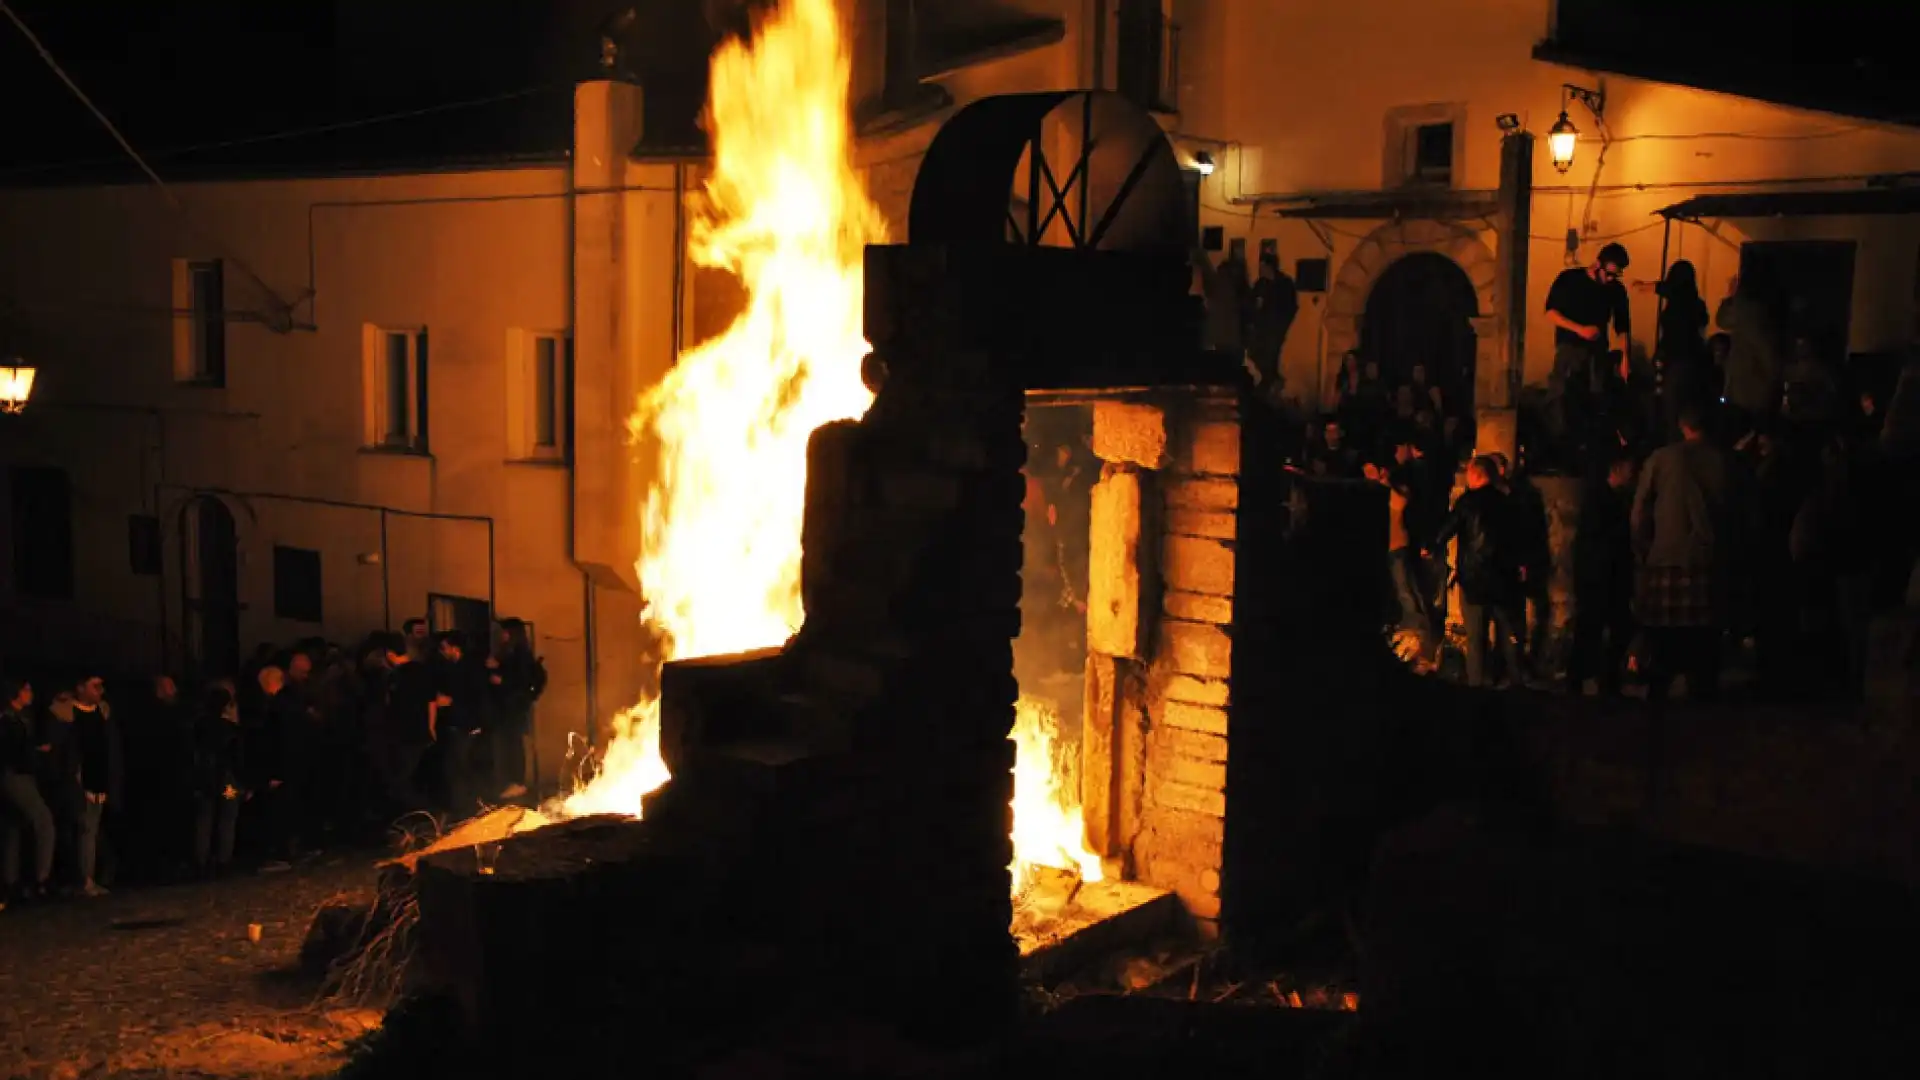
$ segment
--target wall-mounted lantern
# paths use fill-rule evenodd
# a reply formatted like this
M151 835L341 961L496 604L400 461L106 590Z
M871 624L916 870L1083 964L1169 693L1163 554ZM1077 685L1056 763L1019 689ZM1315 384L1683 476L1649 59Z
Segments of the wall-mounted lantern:
M1578 101L1586 106L1599 122L1603 123L1604 91L1587 89L1567 84L1563 86L1562 108L1554 125L1549 129L1548 140L1551 159L1556 170L1563 174L1569 171L1574 161L1580 131L1570 119L1566 110L1570 101Z
M1193 159L1193 169L1203 176L1210 176L1215 171L1215 162L1210 152L1202 150L1195 153Z
M28 403L35 380L36 370L17 358L9 358L0 364L0 413L17 414L23 411Z

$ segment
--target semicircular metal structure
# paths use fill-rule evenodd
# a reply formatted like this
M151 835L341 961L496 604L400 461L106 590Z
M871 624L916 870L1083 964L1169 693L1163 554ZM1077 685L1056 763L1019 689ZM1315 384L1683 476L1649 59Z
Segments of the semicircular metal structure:
M1069 91L988 97L965 107L945 123L932 141L919 168L909 211L909 241L914 244L962 247L1005 245L1053 246L1185 256L1192 250L1195 227L1179 162L1156 120L1119 95L1108 91Z

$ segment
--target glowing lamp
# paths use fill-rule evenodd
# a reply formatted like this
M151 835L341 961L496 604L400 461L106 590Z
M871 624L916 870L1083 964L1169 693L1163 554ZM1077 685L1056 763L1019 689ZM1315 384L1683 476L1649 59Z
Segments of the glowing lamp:
M7 360L4 365L0 365L0 412L15 414L22 412L26 406L34 383L36 371L33 367L24 365L16 358Z
M1549 149L1552 162L1557 172L1566 173L1571 167L1574 160L1579 132L1566 113L1562 110L1558 119L1548 132Z
M1193 164L1193 169L1203 176L1211 175L1215 168L1215 162L1209 151L1199 151L1194 155Z

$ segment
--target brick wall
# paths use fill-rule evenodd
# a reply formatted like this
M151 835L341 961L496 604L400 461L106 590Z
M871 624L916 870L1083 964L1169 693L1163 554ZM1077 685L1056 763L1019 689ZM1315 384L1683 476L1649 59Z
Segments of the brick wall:
M1228 805L1227 776L1235 603L1235 546L1240 490L1240 425L1233 391L1166 391L1096 402L1093 450L1103 463L1102 478L1093 490L1089 587L1089 657L1082 797L1092 846L1124 875L1175 892L1205 930L1212 930L1221 912L1222 857Z

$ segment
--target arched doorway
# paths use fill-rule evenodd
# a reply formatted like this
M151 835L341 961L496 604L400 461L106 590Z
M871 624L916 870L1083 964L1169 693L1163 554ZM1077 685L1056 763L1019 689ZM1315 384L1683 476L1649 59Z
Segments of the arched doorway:
M1478 339L1472 320L1480 314L1475 284L1454 260L1437 252L1415 251L1396 260L1382 271L1367 294L1360 327L1359 348L1365 359L1378 361L1389 388L1408 383L1413 367L1423 365L1428 382L1441 390L1445 413L1461 418L1464 424L1473 414L1473 393Z
M238 579L238 537L235 519L226 504L216 496L201 496L187 503L180 512L183 606L183 634L190 675L212 677L237 674L240 662Z

